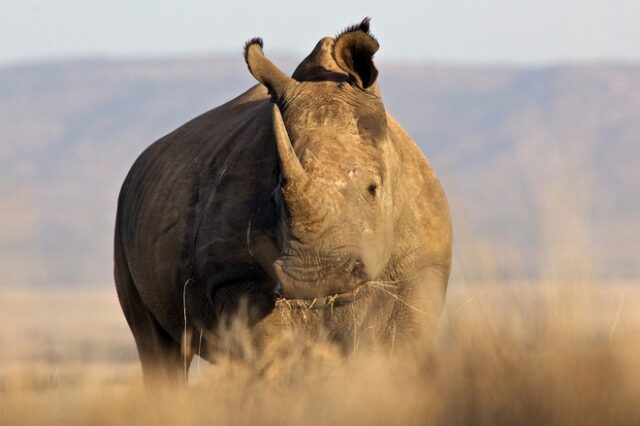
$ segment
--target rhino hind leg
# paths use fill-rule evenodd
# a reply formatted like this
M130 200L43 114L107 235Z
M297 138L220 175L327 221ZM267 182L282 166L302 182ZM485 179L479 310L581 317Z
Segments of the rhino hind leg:
M187 371L193 357L184 357L181 348L181 344L174 339L165 331L152 314L146 307L140 297L125 262L116 262L115 278L118 296L126 319L134 337L143 372L144 383L146 388L167 384L179 384L186 381L185 372L185 366Z
M144 382L147 387L165 384L179 384L187 381L186 376L192 357L188 356L185 360L183 354L181 344L173 339L160 325L148 310L144 307L144 312L137 312L136 317L136 324L130 327L134 336L143 372Z

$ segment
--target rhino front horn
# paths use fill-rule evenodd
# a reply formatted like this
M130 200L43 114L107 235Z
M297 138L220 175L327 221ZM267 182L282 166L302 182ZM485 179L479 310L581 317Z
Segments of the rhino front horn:
M303 188L309 184L309 177L300 162L293 148L280 111L278 105L272 105L272 113L274 133L278 155L280 162L281 170L286 186L290 186L295 185L296 187Z
M268 59L264 55L262 50L263 42L261 38L255 38L245 43L244 54L245 60L250 72L259 82L267 87L271 96L274 100L278 100L292 85L296 84L295 80L287 75L278 68Z
M290 217L290 223L293 232L298 234L311 231L321 225L326 214L326 203L322 201L323 193L322 188L315 184L303 167L293 147L279 109L276 104L272 108L274 133L282 178L283 178L282 189L283 195Z

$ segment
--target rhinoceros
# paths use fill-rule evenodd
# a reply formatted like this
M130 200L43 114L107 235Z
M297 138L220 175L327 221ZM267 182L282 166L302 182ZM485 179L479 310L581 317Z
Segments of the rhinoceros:
M373 57L380 45L370 32L368 18L335 36L322 38L290 77L263 55L263 41L256 37L245 44L244 55L249 71L259 83L231 101L200 115L149 146L135 161L119 193L115 232L115 282L120 303L135 340L145 379L180 380L198 345L199 355L215 363L216 330L245 307L245 322L257 342L265 342L287 326L322 333L348 351L356 340L398 344L432 334L443 306L450 271L452 239L449 209L443 188L421 151L382 104Z

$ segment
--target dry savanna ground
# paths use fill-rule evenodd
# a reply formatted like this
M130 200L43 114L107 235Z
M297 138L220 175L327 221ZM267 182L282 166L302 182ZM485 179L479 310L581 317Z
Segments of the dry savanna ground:
M263 353L248 356L244 362L224 361L215 366L195 361L190 371L191 383L188 388L144 392L132 340L118 306L114 291L42 290L0 290L0 425L42 424L92 425L111 424L388 424L480 425L513 424L640 425L640 286L635 283L611 283L592 285L566 283L452 284L451 288L437 338L432 346L417 344L413 351L358 349L352 357L344 358L327 344L307 342L302 336L285 335Z

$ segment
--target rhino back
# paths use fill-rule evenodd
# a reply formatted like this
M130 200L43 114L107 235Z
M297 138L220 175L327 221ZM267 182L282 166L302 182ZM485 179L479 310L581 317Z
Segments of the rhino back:
M141 154L132 167L122 187L118 210L119 235L130 272L143 302L165 329L179 339L182 325L182 303L184 284L190 279L189 310L197 320L211 326L212 321L209 295L212 287L232 278L233 273L260 272L244 244L247 225L261 208L257 204L269 198L269 188L275 186L276 166L273 144L269 143L269 102L264 87L256 86L239 97L192 120L154 143ZM254 220L256 229L264 225L265 220ZM259 217L269 217L266 211Z

